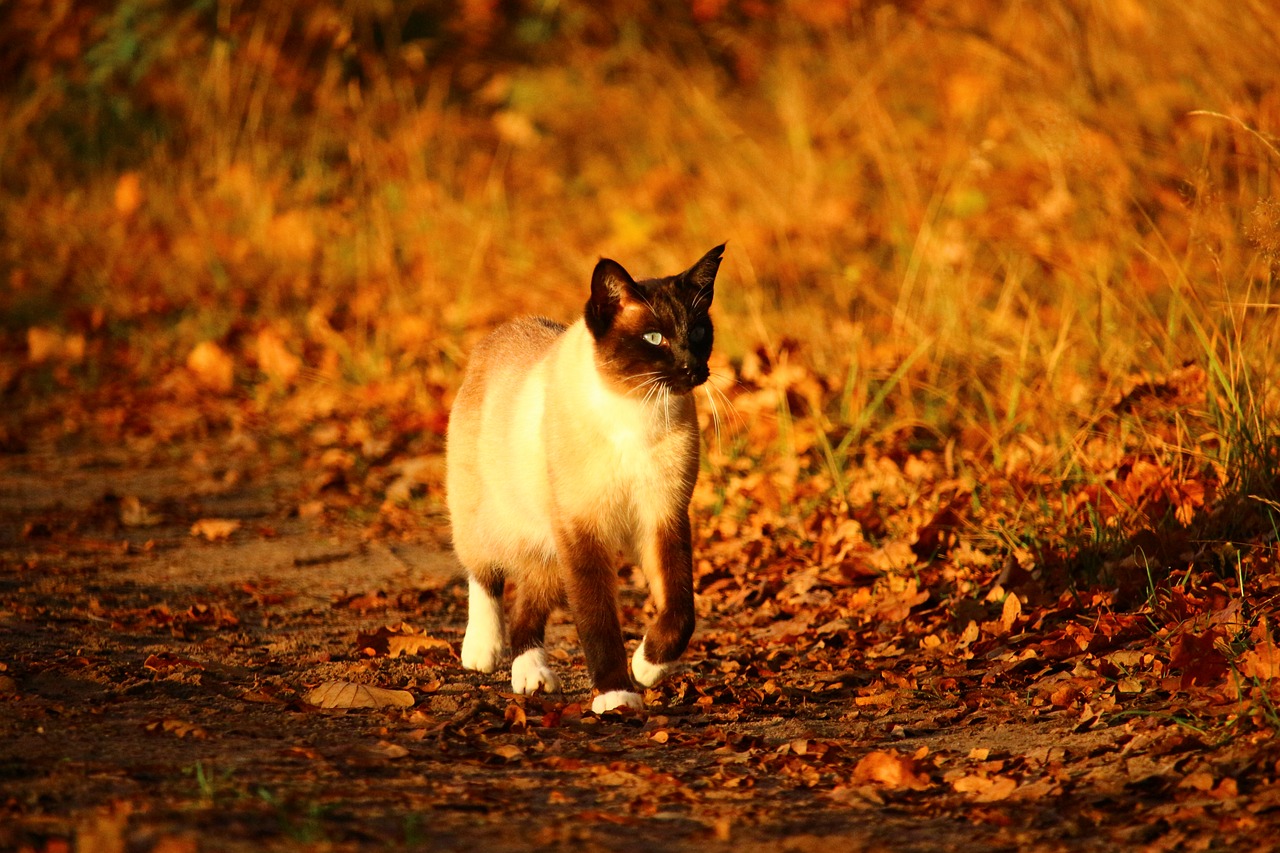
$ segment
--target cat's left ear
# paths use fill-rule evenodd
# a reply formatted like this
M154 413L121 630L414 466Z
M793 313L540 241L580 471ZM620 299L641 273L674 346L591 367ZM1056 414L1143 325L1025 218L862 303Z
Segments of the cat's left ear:
M698 303L710 303L714 295L714 284L726 244L721 244L708 252L691 267L680 275L697 298Z
M587 326L597 340L604 336L613 325L613 321L629 293L633 292L636 286L630 274L617 262L603 257L597 264L593 272L591 295L585 310L585 318Z

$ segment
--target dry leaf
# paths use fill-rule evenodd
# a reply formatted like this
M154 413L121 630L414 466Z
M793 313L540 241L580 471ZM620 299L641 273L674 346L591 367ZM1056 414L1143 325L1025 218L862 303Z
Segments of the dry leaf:
M342 680L330 680L319 685L306 694L304 701L319 708L332 709L374 708L393 706L400 707L411 707L414 703L414 697L407 691L381 688Z
M380 741L367 747L367 751L375 757L392 760L398 759L409 755L409 750L404 746L386 741Z
M207 731L200 726L189 722L175 719L165 719L165 720L148 723L145 727L146 731L153 733L171 733L180 738L207 739Z
M527 718L525 710L516 703L512 703L507 706L504 716L504 721L507 729L517 731L524 731L527 727Z
M517 745L509 744L499 744L490 749L490 753L507 761L514 761L524 758L524 752Z
M886 752L873 751L862 758L854 768L852 779L855 783L872 784L891 789L905 788L920 790L929 787L929 781L926 775L917 770L916 762L912 757L901 754L893 749Z
M117 181L114 193L114 205L117 212L123 217L129 217L138 209L142 200L142 193L139 174L135 171L130 171L122 174Z
M159 672L176 667L184 667L203 670L204 666L200 662L190 659L181 657L175 654L166 652L159 654L151 654L143 663L144 668Z
M954 790L959 793L974 794L973 799L978 802L994 802L1008 798L1017 789L1017 781L1011 778L1002 776L989 777L978 775L967 775L954 780L951 783Z
M301 360L287 349L283 340L273 329L263 329L258 335L255 344L255 354L259 368L270 380L282 385L288 385L296 378L301 368Z
M157 525L163 520L162 516L152 512L142 504L141 500L135 496L125 496L121 501L120 517L121 523L127 527L145 527Z
M433 637L406 623L400 623L395 625L385 626L371 633L362 633L357 636L357 648L368 655L395 658L405 654L421 654L427 651L438 650L449 652L452 648L448 641Z
M197 345L188 356L186 366L200 384L213 391L223 393L230 391L233 386L234 376L234 363L231 357L212 341L206 341Z
M242 522L235 519L200 519L193 524L190 531L192 536L202 536L210 541L226 540L237 530L241 527Z
M1253 631L1255 643L1253 648L1243 654L1239 664L1241 673L1248 678L1268 683L1280 677L1280 651L1272 637L1265 617Z

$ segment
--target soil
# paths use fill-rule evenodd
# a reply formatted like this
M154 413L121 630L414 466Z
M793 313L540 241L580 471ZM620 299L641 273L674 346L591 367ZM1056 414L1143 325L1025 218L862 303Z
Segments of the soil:
M900 694L889 707L860 704L860 687L885 670L912 665L912 649L850 671L824 671L820 649L784 674L737 666L720 654L732 629L721 612L706 607L685 670L649 695L646 713L594 715L575 633L565 614L557 615L548 643L566 688L560 696L512 696L502 677L465 672L456 661L465 619L465 593L438 514L410 537L370 536L367 523L299 512L300 470L283 447L237 447L224 438L179 448L49 449L0 458L0 849L113 851L384 850L830 851L835 850L1220 848L1266 844L1275 808L1260 792L1277 758L1269 744L1210 738L1156 713L1090 717L1088 708L1039 709L983 680L983 661ZM306 700L313 687L334 679L409 692L413 707L321 710ZM404 623L434 642L397 657L363 643L378 630ZM623 603L631 643L642 631L644 591L628 585ZM192 534L193 523L210 518L240 522L225 539ZM1003 699L974 701L984 689Z

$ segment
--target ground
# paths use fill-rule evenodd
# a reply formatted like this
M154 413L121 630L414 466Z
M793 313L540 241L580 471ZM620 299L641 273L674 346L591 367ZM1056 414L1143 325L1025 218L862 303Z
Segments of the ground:
M341 850L427 847L437 850L754 850L1227 848L1263 845L1280 801L1270 785L1280 753L1262 732L1231 737L1196 729L1168 692L1148 692L1117 703L1043 700L1066 688L1090 658L1078 647L1059 662L1025 651L1063 634L1051 617L1009 634L966 661L896 644L889 619L860 632L827 626L790 635L792 619L744 620L759 603L745 597L733 612L707 604L684 670L647 695L648 711L594 716L574 630L562 613L550 632L551 657L566 679L563 696L514 696L502 676L465 672L456 660L465 619L465 590L438 517L409 537L372 537L357 527L300 515L296 499L300 476L274 449L212 438L197 445L142 452L83 449L6 455L1 463L0 688L0 848L25 850ZM412 707L324 708L312 689L334 679L407 692ZM645 592L628 584L623 604L632 643L639 637Z

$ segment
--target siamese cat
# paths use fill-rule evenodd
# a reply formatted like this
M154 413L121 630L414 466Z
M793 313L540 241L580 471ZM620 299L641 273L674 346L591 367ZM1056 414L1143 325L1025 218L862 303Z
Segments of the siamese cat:
M595 691L592 707L597 714L620 706L643 707L633 682L650 687L663 678L688 645L695 624L689 503L699 469L699 432L693 390L708 379L714 328L708 315L724 245L720 245L679 275L636 282L616 261L601 258L594 270L584 316L568 327L541 317L520 318L495 329L474 351L452 409L447 432L447 489L455 552L469 575L468 621L460 656L464 668L493 673L503 657L507 624L501 607L505 581L514 583L514 606L509 625L512 690L517 693L558 692L561 685L544 654L545 623L553 607L567 599L581 640ZM632 656L630 677L618 608L616 556L620 554L632 559L644 570L658 614Z

